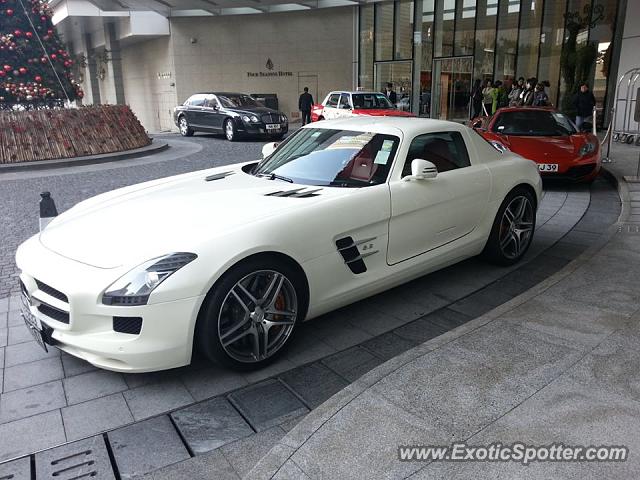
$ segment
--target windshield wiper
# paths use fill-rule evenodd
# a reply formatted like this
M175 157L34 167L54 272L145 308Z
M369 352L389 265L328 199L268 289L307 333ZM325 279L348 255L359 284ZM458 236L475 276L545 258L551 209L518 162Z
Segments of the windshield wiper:
M269 178L271 180L276 180L276 179L284 181L291 183L294 183L293 179L273 173L261 173L254 175L257 177L265 178Z

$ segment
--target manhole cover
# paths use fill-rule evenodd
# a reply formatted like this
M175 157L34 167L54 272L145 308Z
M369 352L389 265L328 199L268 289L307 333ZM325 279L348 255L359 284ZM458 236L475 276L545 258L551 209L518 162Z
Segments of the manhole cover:
M111 480L115 479L104 440L102 436L96 436L89 439L78 441L36 454L36 463L37 479L66 480L88 479L95 480Z

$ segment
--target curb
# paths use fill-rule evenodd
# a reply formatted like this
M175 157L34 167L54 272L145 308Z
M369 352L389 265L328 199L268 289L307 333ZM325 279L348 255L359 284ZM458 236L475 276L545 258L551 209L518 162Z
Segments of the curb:
M153 143L153 139L150 145L136 149L120 152L79 157L49 160L4 164L0 164L0 175L5 172L28 171L68 167L70 166L98 164L138 157L160 152L169 148L168 142Z
M370 371L310 412L265 455L244 478L249 479L272 479L284 465L321 427L363 393L389 375L415 360L455 340L480 328L539 295L583 266L597 253L605 247L618 231L619 225L628 219L630 212L630 197L628 188L622 176L603 168L603 172L616 186L621 202L621 211L617 222L610 226L593 245L559 271L518 296L477 318L411 349L389 360Z

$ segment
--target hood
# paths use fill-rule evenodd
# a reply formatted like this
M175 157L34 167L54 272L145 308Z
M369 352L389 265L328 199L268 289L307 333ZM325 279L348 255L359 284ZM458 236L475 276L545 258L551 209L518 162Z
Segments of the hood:
M240 165L201 171L157 180L116 190L84 201L55 218L40 234L40 240L45 247L70 259L101 268L114 268L124 265L137 264L164 254L179 251L190 251L197 254L199 245L253 222L281 214L287 210L304 208L346 193L348 189L326 188L321 190L317 196L302 198L294 196L266 196L270 193L300 189L314 190L322 188L254 177L242 171Z
M571 160L575 159L580 149L585 142L584 138L578 135L551 137L521 136L501 136L497 135L496 139L504 144L512 151L524 157L537 162L546 163Z
M351 112L355 115L383 116L408 117L415 117L414 113L399 110L391 109L355 109Z
M230 107L226 107L225 110L236 112L241 114L245 113L250 114L273 114L282 115L282 113L276 110L261 106L252 107L250 106L245 106L241 107L234 108Z

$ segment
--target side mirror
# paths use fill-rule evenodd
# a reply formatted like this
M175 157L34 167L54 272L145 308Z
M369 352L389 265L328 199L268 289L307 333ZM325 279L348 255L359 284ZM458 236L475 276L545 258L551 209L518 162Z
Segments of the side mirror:
M272 142L265 144L262 149L262 155L263 159L267 158L269 156L275 151L279 144L276 142Z
M403 178L404 181L433 179L437 177L438 172L436 166L432 162L422 159L414 159L411 164L412 175Z
M480 129L482 126L482 120L480 119L476 119L478 120L473 120L471 124L471 128L476 129Z

